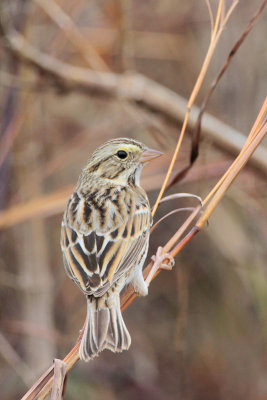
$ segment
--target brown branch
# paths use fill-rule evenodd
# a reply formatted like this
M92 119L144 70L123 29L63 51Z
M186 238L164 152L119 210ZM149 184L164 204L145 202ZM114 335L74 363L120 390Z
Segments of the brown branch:
M196 207L194 211L184 223L165 245L163 251L169 251L174 258L183 248L201 229L207 221L211 214L219 203L225 193L244 166L267 133L267 121L263 119L267 111L267 97L259 114L262 118L257 120L257 127L254 132L254 125L249 136L249 141L247 141L239 155L233 163L228 169L221 181L221 185L210 200L206 200L209 196L204 201L205 205L209 201L207 207L195 225L185 237L181 240L179 240L200 211L200 206ZM45 398L51 390L54 378L54 368L52 365L25 395L21 400L32 400L36 399L40 400ZM81 336L83 331L82 330L77 343L63 360L66 365L66 373L76 364L79 359L78 353ZM121 296L121 309L124 310L129 306L136 296L132 287L128 286L123 292ZM151 262L143 271L144 278L146 278L152 266ZM154 275L153 279L157 276L160 271Z
M11 51L23 61L33 66L45 75L51 78L57 87L63 90L80 90L90 93L118 98L137 103L140 106L157 111L173 121L180 123L183 119L187 109L187 100L171 90L144 76L139 74L116 74L114 73L94 71L84 68L73 66L41 52L26 41L24 37L15 31L9 32L5 32L5 38ZM245 140L245 136L236 130L225 124L216 118L206 113L203 119L202 129L204 134L212 139L217 145L230 152L236 154L240 151ZM265 148L261 148L251 157L250 162L262 171L266 173L267 169L267 152ZM188 122L188 126L191 130L195 126L199 112L199 108L193 105Z

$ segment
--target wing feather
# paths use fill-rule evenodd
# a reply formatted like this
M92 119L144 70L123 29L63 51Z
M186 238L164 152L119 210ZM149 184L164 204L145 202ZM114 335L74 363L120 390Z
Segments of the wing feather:
M138 193L143 201L136 200L136 193L124 193L124 197L119 197L120 193L114 190L114 195L110 197L109 202L106 208L94 198L92 202L84 198L81 193L76 192L72 195L63 219L61 238L61 244L64 256L64 263L67 273L79 286L87 294L98 297L103 295L113 283L134 266L139 256L147 246L151 220L151 215L148 200L144 192ZM104 225L102 215L105 215L106 222ZM96 230L91 230L93 225Z

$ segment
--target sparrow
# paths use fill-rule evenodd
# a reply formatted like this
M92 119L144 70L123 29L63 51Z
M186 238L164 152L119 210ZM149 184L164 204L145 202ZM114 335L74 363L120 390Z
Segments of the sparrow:
M105 349L118 352L128 349L131 343L131 338L123 319L120 307L120 291L131 282L136 293L141 296L147 295L148 288L143 276L142 271L148 250L150 230L152 219L149 201L146 192L140 187L140 175L144 166L151 160L163 154L158 151L150 149L143 144L135 140L127 138L118 138L110 140L95 150L79 177L77 187L69 199L63 218L61 230L61 244L64 266L68 276L76 283L86 296L87 302L87 314L85 326L79 348L79 358L85 361L92 359Z

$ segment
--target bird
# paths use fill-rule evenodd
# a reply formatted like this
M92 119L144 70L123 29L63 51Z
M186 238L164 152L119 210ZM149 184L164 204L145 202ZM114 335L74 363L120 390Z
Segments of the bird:
M116 138L108 141L95 150L89 159L78 180L76 188L70 197L63 218L61 228L61 245L64 266L68 276L77 284L87 298L87 313L85 325L79 348L79 358L85 361L92 359L105 349L115 352L120 352L128 349L131 343L131 338L122 316L120 306L120 292L127 285L131 283L138 296L145 296L148 292L148 287L143 277L142 270L147 255L152 217L149 201L146 192L140 185L140 175L143 168L148 162L164 153L149 148L137 140L126 138Z

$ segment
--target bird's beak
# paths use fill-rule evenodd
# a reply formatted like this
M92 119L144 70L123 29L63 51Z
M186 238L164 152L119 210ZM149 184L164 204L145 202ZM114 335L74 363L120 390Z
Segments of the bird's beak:
M140 162L143 163L145 163L151 161L151 160L160 156L164 154L163 153L159 151L145 147L145 148L140 158Z

